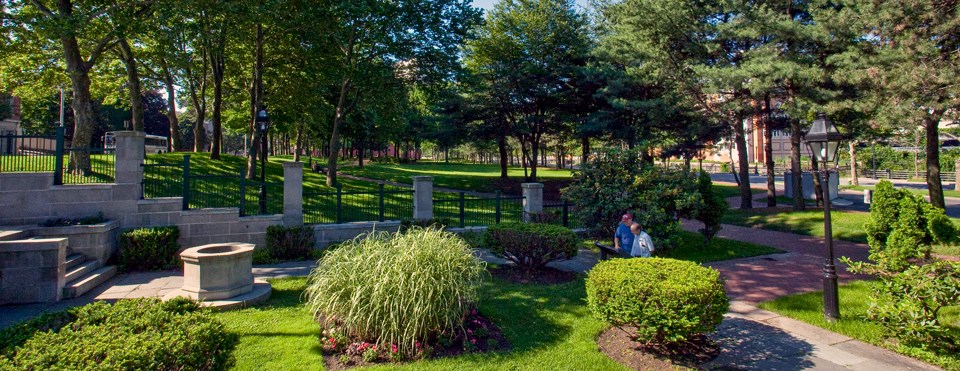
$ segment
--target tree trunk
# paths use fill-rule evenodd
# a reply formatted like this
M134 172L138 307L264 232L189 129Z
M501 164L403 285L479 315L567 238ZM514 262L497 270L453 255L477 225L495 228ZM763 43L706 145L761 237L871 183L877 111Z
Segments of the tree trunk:
M735 142L738 150L739 174L741 181L739 186L741 199L740 209L746 210L752 208L752 192L750 187L749 174L749 168L746 138L742 119L738 116L735 120L734 124Z
M71 143L73 147L85 147L91 145L95 125L90 88L91 83L86 64L80 56L80 50L75 36L66 34L61 37L61 42L64 49L67 73L71 79L73 95L71 103L74 113L75 124L73 137ZM90 152L80 151L72 151L70 155L68 170L73 173L77 173L87 176L91 174ZM72 3L61 1L60 12L68 16L72 11Z
M814 190L815 198L817 207L824 207L823 201L824 202L822 195L823 187L819 174L819 170L817 161L815 158L811 158L812 170L813 174ZM830 180L823 180L828 183Z
M259 111L265 108L263 100L263 86L262 82L263 64L263 35L262 24L258 22L256 28L255 51L255 62L253 67L251 84L250 89L251 118L249 128L251 144L247 156L247 171L246 175L247 179L255 179L257 176L257 161L260 150L259 142L260 136L256 121Z
M330 142L329 144L331 149L328 161L326 185L333 188L337 183L337 168L340 128L347 112L346 101L350 88L350 77L344 76L341 85L333 123Z
M364 141L360 140L358 143L358 160L359 168L362 169L364 168L364 144L363 146Z
M508 179L508 156L506 146L506 139L503 135L499 135L497 139L498 151L500 158L500 179Z
M179 122L176 110L176 91L175 82L165 60L161 59L161 61L165 86L167 93L167 116L170 127L170 151L180 151L184 149L182 137L180 133Z
M857 142L851 140L849 143L850 163L851 177L852 185L857 186L859 185L858 176L858 170L857 163L856 150Z
M929 192L930 202L933 206L941 209L945 209L945 203L942 184L940 176L939 141L939 127L940 116L938 113L935 118L930 115L925 116L924 121L924 126L926 134L926 179Z
M776 201L775 162L773 156L772 136L771 105L769 94L765 98L765 121L763 133L764 135L764 153L767 176L767 207L776 207Z
M135 58L132 49L125 38L120 38L118 41L121 57L126 69L128 84L128 94L130 99L133 129L135 131L144 132L144 111L143 102L141 94L141 86Z
M589 158L590 150L590 143L588 137L582 137L581 140L581 161L580 166L582 170L584 165L586 164Z
M213 127L210 158L216 160L220 158L222 143L222 124L223 86L225 63L223 54L218 53L211 56L214 85L214 93L212 125Z
M298 162L301 160L303 140L303 127L302 125L297 128L296 136L296 140L294 158L294 162Z
M793 211L805 211L805 203L802 196L802 188L801 151L800 149L802 134L799 120L791 119L791 161L792 183Z
M537 178L538 161L540 160L539 155L539 137L533 133L531 136L531 148L530 169L531 167L530 175L528 179L529 182L535 182Z

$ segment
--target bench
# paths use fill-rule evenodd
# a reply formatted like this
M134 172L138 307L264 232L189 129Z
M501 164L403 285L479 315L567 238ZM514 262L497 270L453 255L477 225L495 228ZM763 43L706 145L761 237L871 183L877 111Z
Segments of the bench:
M618 257L622 257L615 247L610 246L602 244L598 241L594 240L594 245L599 249L600 253L600 259L601 261L610 259L610 255Z

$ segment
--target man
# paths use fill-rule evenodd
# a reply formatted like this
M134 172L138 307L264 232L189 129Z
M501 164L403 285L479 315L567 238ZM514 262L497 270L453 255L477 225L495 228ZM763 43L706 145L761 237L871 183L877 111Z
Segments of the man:
M635 257L650 257L652 252L654 251L654 247L652 239L641 227L638 223L633 223L630 227L631 231L634 236L634 242L630 251L630 256Z
M617 228L614 237L614 243L615 249L620 255L628 257L631 256L632 249L635 237L631 230L631 226L633 224L632 216L628 213L624 213L621 222Z

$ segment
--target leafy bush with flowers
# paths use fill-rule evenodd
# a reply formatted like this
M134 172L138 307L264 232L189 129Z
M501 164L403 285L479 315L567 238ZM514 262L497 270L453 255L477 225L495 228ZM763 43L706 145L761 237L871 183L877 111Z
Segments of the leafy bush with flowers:
M394 234L375 232L345 243L324 256L310 275L306 292L308 306L324 330L321 337L322 346L327 351L376 360L383 358L394 361L422 358L433 351L427 344L433 344L443 333L455 333L469 316L478 298L478 288L485 273L485 264L473 255L471 248L459 236L433 228L413 227L405 232Z

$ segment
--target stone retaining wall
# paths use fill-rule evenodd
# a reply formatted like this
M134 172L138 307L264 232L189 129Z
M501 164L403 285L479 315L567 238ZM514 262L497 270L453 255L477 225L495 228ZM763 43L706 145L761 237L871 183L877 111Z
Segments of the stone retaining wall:
M66 258L67 238L58 238L56 239L35 239L16 241L0 241L0 305L40 302L60 301L65 283Z

